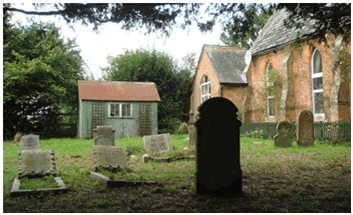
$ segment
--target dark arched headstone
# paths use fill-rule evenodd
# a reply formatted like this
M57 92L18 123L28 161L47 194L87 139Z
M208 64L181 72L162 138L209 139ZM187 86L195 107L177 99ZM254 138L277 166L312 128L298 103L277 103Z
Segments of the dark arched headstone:
M242 192L242 172L240 166L240 139L239 134L241 123L237 118L237 108L230 100L220 97L214 97L204 102L198 109L200 116L196 123L197 131L196 154L195 187L197 193L207 194L230 195Z

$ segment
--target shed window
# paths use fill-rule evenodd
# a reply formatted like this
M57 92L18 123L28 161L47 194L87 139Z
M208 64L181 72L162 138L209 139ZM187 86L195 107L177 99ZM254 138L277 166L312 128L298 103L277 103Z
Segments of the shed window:
M132 104L130 103L109 103L109 117L132 117Z
M205 75L202 80L201 85L201 103L205 101L210 98L211 98L211 82L208 77L208 76Z
M317 114L323 114L324 112L324 103L323 98L324 100L323 93L323 79L322 64L322 60L321 55L318 49L314 49L316 50L313 52L312 61L312 87L313 101L313 105L314 113Z

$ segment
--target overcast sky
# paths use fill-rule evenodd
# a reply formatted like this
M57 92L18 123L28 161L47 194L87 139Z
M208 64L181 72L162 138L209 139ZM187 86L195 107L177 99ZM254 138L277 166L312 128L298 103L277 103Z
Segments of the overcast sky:
M219 45L224 45L219 38L221 33L219 26L212 31L214 32L202 33L194 25L189 31L180 29L173 29L173 32L169 38L159 38L160 34L157 35L153 33L147 36L143 35L144 30L135 30L131 31L121 30L119 25L115 23L107 23L102 26L99 35L93 31L93 25L84 26L79 24L74 24L74 30L68 27L65 20L61 18L52 16L39 16L25 15L21 13L15 12L10 23L13 23L19 21L24 25L28 25L27 18L33 17L36 22L42 21L45 22L54 22L56 26L61 28L61 35L62 37L71 39L76 38L76 42L79 46L81 50L81 55L89 68L92 72L96 79L101 76L101 67L105 67L108 65L107 56L116 56L123 53L125 49L134 50L138 48L155 48L160 51L166 51L175 59L179 59L179 61L188 53L195 52L198 60L203 44ZM21 7L25 9L32 8L30 3Z

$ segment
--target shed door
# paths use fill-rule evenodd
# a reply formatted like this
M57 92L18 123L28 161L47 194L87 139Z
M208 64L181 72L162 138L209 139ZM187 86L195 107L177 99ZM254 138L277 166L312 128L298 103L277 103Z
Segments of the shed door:
M139 134L140 136L151 135L151 104L149 103L140 103L139 120Z
M92 116L91 133L91 138L93 135L93 129L96 129L98 125L99 126L103 126L104 124L104 103L99 101L94 101L96 102L92 102Z

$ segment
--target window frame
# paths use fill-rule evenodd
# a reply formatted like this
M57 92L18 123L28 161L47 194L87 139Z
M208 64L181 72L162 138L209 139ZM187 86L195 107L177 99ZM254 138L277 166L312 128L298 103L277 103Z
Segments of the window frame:
M274 95L269 96L268 94L267 99L267 117L270 118L275 118L275 112L274 115L270 115L270 107L269 100L272 99L273 99L273 104L272 102L273 108L275 111L274 102ZM267 63L266 74L266 85L267 87L272 86L273 86L273 82L271 82L270 83L268 74L269 72L269 66L271 66L273 70L273 67L271 61L269 61L268 65Z
M109 102L108 105L108 118L133 118L133 105L132 103L124 102ZM123 105L130 105L130 115L122 116L123 110ZM111 109L112 111L111 105L114 105L114 109L116 109L116 106L119 106L119 115L113 116L111 116Z
M200 86L201 90L201 103L202 103L210 98L211 98L211 82L207 75L204 75L201 82ZM207 92L204 91L208 90L207 91Z
M317 78L321 78L323 79L322 64L322 57L320 52L316 47L315 50L313 52L311 60L312 60L311 65L311 71L312 79L311 77L312 88L311 88L313 103L313 111L314 115L319 116L323 116L325 115L324 110L325 106L324 105L324 101L323 104L322 113L316 113L315 98L315 94L322 93L323 95L323 87L322 85L322 89L318 89L314 90L314 79ZM318 52L320 54L321 66L321 72L317 73L314 73L315 70L314 69L315 64L314 60L315 54ZM325 83L324 82L322 79L323 83Z

